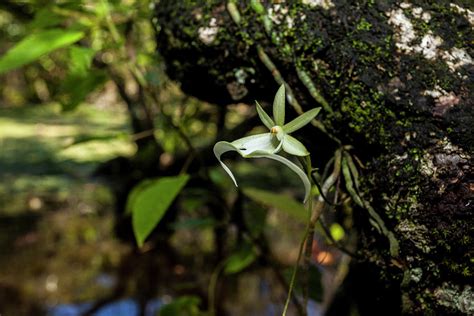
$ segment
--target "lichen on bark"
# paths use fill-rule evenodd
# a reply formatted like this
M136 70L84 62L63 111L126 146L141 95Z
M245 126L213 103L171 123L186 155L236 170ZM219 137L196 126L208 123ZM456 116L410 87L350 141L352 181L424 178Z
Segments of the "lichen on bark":
M180 82L185 92L218 104L264 100L272 96L276 86L275 79L259 58L256 47L262 47L293 91L304 110L320 104L296 70L303 69L330 109L321 114L321 121L329 132L346 144L350 144L368 167L364 172L364 188L374 207L400 242L399 268L394 267L385 242L370 225L360 225L360 248L377 267L381 278L399 289L404 314L469 314L472 305L462 303L473 294L468 282L473 279L472 256L474 252L473 175L472 167L474 143L472 124L474 120L474 84L472 4L468 1L426 3L422 1L311 1L274 3L263 1L267 21L246 2L234 2L239 12L239 25L226 9L227 1L178 1L160 0L157 6L158 50L164 58L170 77ZM321 142L331 144L317 132L303 135L316 149Z

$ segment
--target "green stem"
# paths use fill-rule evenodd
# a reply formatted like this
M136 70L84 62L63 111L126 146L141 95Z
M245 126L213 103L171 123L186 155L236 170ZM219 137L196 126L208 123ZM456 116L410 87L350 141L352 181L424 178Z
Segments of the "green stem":
M303 251L305 242L309 233L308 226L305 231L305 233L299 247L298 257L295 265L293 269L292 275L290 281L289 289L282 316L286 316L286 315L292 295L293 290L295 285L295 281L297 273L299 263L302 256ZM306 310L307 306L303 306L303 309Z
M210 280L208 288L208 301L209 315L211 316L215 316L216 314L216 308L215 304L216 300L216 291L218 279L220 273L224 267L226 262L227 261L223 260L217 265L212 274Z
M311 262L313 242L315 230L316 222L313 222L312 218L313 208L313 195L311 189L310 198L308 204L309 215L310 215L308 227L308 232L305 245L305 249L304 266L305 276L303 288L303 305L305 309L305 315L307 314L307 310L309 295L309 274ZM310 156L305 156L306 164L307 175L311 182L313 177L311 176L312 170L312 166Z
M287 312L292 295L295 284L296 277L298 269L299 263L303 254L303 250L305 250L305 270L309 270L309 264L311 257L311 252L310 254L309 261L307 252L308 250L308 242L310 242L312 248L312 241L314 233L314 229L315 223L313 225L312 222L313 215L312 214L313 198L314 198L312 190L310 190L310 195L308 201L308 212L309 218L307 226L302 240L299 247L298 255L296 263L293 270L290 282L288 294L284 307L283 311L282 316L285 316ZM307 175L310 181L312 181L311 172L312 172L311 161L310 156L306 156L306 167ZM308 298L307 283L304 287L305 296L304 294L303 315L307 315L307 304Z

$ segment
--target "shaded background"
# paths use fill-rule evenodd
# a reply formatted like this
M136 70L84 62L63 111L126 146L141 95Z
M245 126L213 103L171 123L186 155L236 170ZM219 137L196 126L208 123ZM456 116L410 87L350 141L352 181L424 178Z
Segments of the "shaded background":
M236 190L220 168L210 150L216 140L237 138L248 132L261 132L253 106L221 98L220 103L229 103L226 108L197 100L182 93L179 86L168 78L156 49L152 1L3 1L0 5L0 54L4 56L0 68L0 315L190 315L275 315L281 312L288 288L289 277L305 227L304 215L288 207L282 211L271 205L252 201ZM187 171L192 177L143 247L137 247L126 205L130 191L144 180L176 175ZM347 262L337 250L326 246L327 238L320 235L314 247L314 265L308 275L311 285L311 315L318 313L324 300L328 304L332 293L346 273ZM291 173L270 162L236 159L233 165L242 187L254 187L272 192L285 192L291 205L291 195L300 200L303 193L298 180ZM336 239L343 239L344 230L338 223L332 226ZM322 291L321 271L329 281L337 278L336 283L326 281L326 292ZM81 32L77 38L71 39L68 32ZM64 38L65 43L54 47L57 38Z

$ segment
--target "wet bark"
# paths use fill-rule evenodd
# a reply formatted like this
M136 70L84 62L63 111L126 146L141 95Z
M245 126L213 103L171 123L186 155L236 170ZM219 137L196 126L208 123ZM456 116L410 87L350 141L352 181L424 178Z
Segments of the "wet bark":
M474 120L473 110L474 56L473 7L469 1L439 2L427 3L423 1L309 1L272 4L267 1L261 5L238 1L177 1L162 0L157 4L156 19L158 50L166 62L168 75L179 82L186 93L223 106L237 102L270 101L282 80L291 88L294 97L305 111L318 105L324 108L319 117L327 132L308 127L299 135L316 158L316 164L323 165L340 145L351 145L355 155L363 161L365 169L361 170L364 195L398 241L399 254L390 253L387 239L369 223L369 215L365 210L355 208L354 215L359 237L358 247L365 260L354 267L354 271L371 271L367 278L353 277L354 282L372 286L371 294L354 296L358 304L373 304L371 312L384 313L386 306L393 306L395 314L419 315L474 314L472 255L474 251L474 232L472 152L474 147L472 124Z

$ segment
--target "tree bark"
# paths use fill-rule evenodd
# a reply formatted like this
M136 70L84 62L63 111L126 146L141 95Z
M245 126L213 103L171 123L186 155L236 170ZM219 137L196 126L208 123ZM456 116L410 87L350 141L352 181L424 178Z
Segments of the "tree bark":
M319 118L325 130L308 127L299 135L322 166L338 146L350 144L365 166L362 174L363 194L397 240L399 247L398 254L390 253L387 239L370 224L368 213L361 209L354 212L359 238L358 248L366 260L355 266L354 271L371 271L366 286L373 285L369 295L355 295L360 304L373 304L371 312L378 311L382 314L387 306L396 306L394 314L421 315L474 314L473 268L474 237L472 152L474 147L473 131L474 37L474 9L471 1L343 1L331 0L273 3L253 1L208 1L204 2L160 0L156 8L158 50L165 60L169 77L180 82L185 93L222 105L238 102L271 101L279 83L285 82L291 90L292 96L305 111L318 105L324 108ZM385 305L385 294L390 296L391 305ZM360 274L353 281L367 282Z

